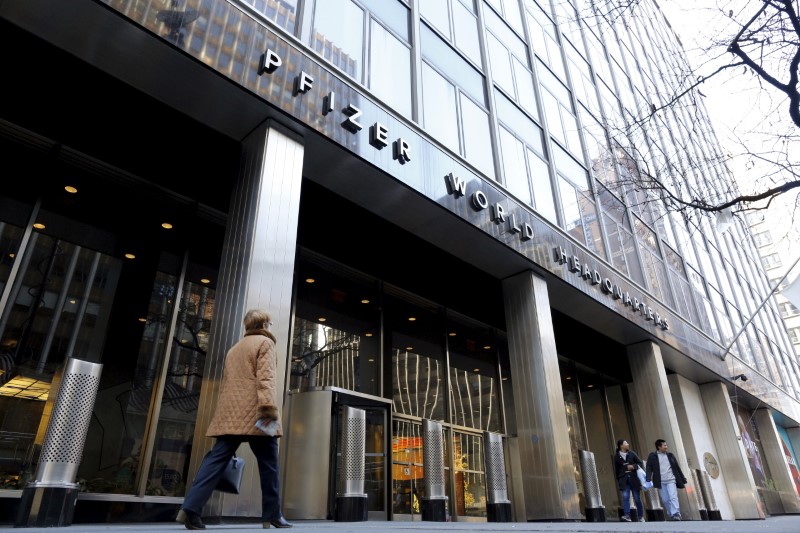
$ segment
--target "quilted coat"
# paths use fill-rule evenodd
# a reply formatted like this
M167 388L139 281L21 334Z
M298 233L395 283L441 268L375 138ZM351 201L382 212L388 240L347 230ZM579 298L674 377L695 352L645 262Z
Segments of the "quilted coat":
M262 329L247 330L245 336L228 351L225 359L219 397L215 412L206 434L209 438L225 435L246 435L261 436L265 435L254 425L259 418L279 419L276 385L277 370L276 339L272 332Z

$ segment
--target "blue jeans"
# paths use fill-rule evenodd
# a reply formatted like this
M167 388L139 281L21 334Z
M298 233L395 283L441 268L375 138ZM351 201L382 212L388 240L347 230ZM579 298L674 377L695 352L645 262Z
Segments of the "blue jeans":
M266 522L281 517L279 490L278 449L278 437L265 436L243 436L234 435L218 437L213 447L206 455L183 502L182 509L193 512L199 515L213 492L227 464L243 441L248 443L256 458L258 467L262 497L262 521Z
M630 493L633 492L634 499L637 510L639 519L644 518L644 511L640 491L633 488L631 479L629 475L623 488L620 492L620 496L623 504L623 514L630 517ZM630 474L635 476L635 473Z
M660 490L661 499L664 505L667 517L673 517L681 512L680 511L678 496L676 483L672 482L668 483L662 483Z

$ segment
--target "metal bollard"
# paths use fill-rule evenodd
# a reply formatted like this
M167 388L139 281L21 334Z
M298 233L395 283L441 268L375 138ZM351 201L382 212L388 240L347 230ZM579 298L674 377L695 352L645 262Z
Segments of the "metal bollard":
M341 412L341 422L340 453L337 468L337 482L336 509L334 515L335 521L366 521L368 513L367 504L367 495L364 491L365 470L366 418L364 410L342 405Z
M693 485L697 489L692 492L702 520L709 520L708 510L704 502L704 499L701 493L701 486L699 481L701 474L699 469L693 469L689 472L691 473Z
M660 500L659 489L655 488L651 488L643 491L644 495L644 500L643 502L645 509L646 520L649 522L654 521L666 521L666 515Z
M512 522L511 504L508 495L502 436L496 433L484 432L484 442L487 497L487 521L492 522Z
M602 501L599 482L596 469L596 465L593 452L583 450L579 450L579 458L581 469L586 503L585 514L587 522L606 522L605 510Z
M442 433L442 424L428 419L422 420L424 486L425 494L422 500L421 520L443 522L447 520L447 498L445 490L444 459L444 449Z
M25 486L18 508L15 527L62 527L71 525L79 488L75 481L92 415L103 365L68 357L54 404L53 412L48 425L34 480Z
M720 510L718 509L711 485L709 474L705 471L700 471L698 468L697 473L697 481L699 482L694 486L699 487L707 512L708 520L717 521L722 520Z

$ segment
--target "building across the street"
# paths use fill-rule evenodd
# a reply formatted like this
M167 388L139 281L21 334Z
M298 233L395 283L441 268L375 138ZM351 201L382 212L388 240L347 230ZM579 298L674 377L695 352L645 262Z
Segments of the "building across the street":
M687 220L628 183L647 162L638 153L710 156L720 152L703 109L663 108L645 150L634 151L611 134L611 125L648 108L675 83L663 70L683 65L680 45L654 1L641 2L642 15L606 26L582 4L517 0L1 0L0 21L4 78L0 103L0 373L0 521L19 523L47 516L78 523L171 520L212 440L204 436L216 401L225 352L242 334L242 316L252 307L271 311L283 390L281 456L283 509L288 519L337 519L348 497L361 498L368 520L538 521L618 520L621 504L611 458L619 438L644 458L664 438L690 481L680 495L683 519L753 519L800 511L797 454L800 450L800 369L749 229L740 222L722 234L701 216ZM203 513L207 517L259 517L259 478L249 448L242 446L246 467L241 494L215 493ZM721 166L715 174L684 169L690 178L714 187L732 179ZM646 498L649 510L659 509L655 491Z

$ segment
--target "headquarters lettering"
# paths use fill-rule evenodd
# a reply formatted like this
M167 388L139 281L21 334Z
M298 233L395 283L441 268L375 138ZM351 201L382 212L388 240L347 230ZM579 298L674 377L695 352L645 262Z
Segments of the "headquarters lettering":
M358 120L363 112L357 107L349 103L340 110L346 118L340 125L352 133L356 133L363 129L363 125ZM376 121L369 129L369 143L379 150L389 145L389 132L387 127ZM282 59L273 50L267 50L261 57L258 69L258 75L274 73L282 64ZM410 146L406 140L401 137L393 141L393 158L403 165L410 161ZM301 94L305 94L313 88L314 79L307 73L302 71L295 77L293 93L295 97ZM330 92L322 98L322 115L327 115L335 110L335 92Z
M591 268L587 263L582 263L576 255L568 256L566 252L562 247L556 246L554 250L554 261L558 264L567 264L569 271L576 273L584 280L601 287L602 292L612 296L614 300L618 300L648 321L652 321L654 325L666 331L670 328L667 319L662 317L650 307L636 297L632 297L628 291L624 291L619 285L614 284L610 278L602 276L596 268Z

